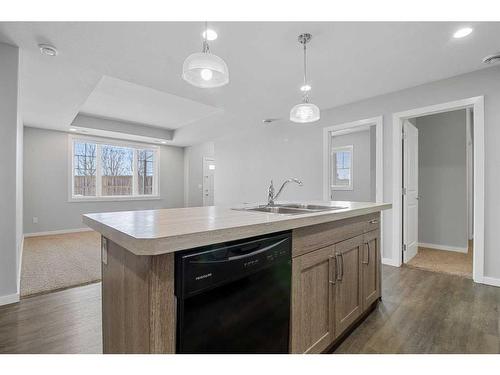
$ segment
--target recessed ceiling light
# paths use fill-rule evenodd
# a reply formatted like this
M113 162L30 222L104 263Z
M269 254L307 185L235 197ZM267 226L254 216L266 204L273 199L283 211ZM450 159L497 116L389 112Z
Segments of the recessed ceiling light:
M56 56L58 53L57 49L53 46L46 44L40 44L38 45L41 53L45 55L52 56Z
M70 128L69 131L76 132L77 130L78 129L72 128Z
M164 140L158 140L158 142L162 144L166 144L168 142Z
M469 27L465 27L458 30L453 34L453 37L458 39L461 38L465 37L472 33L473 29Z
M205 29L207 30L203 31L202 36L203 38L209 40L207 41L212 41L217 39L218 35L214 30L210 29Z

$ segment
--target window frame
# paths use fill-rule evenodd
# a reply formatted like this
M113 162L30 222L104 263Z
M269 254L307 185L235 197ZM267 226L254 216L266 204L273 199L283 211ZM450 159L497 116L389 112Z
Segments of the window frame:
M330 187L331 191L350 191L354 190L353 186L354 174L354 149L353 145L348 145L346 146L330 147ZM336 178L336 165L333 164L333 157L334 153L338 153L339 152L350 152L351 156L350 157L350 177L348 185L339 185L335 184Z
M154 200L161 200L160 189L160 155L161 149L159 146L131 141L126 141L103 138L68 134L68 202L91 202L114 201ZM132 195L124 195L102 196L102 176L101 147L104 145L129 148L134 150L133 154L132 177ZM79 141L96 144L96 196L82 196L74 195L74 145L75 141ZM146 149L154 151L155 155L153 162L153 190L151 195L142 195L138 194L137 173L137 150Z

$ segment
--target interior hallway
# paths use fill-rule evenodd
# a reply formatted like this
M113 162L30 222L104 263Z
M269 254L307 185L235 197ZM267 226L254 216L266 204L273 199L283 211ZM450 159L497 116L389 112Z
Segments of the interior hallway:
M383 265L382 276L382 301L373 313L336 349L336 353L500 353L500 288L473 283L470 279L405 267L397 268ZM20 303L0 307L0 353L101 353L101 284L88 285L24 299Z
M472 279L473 261L473 241L469 241L468 246L468 252L464 253L449 251L439 250L428 248L419 247L417 255L406 264L407 266L428 271L444 273L468 278Z

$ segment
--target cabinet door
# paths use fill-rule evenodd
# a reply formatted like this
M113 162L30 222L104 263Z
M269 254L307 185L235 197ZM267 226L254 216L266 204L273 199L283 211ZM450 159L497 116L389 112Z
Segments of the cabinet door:
M291 338L290 349L292 353L319 353L326 349L333 341L334 337L334 290L333 290L335 262L333 245L306 254L292 259L292 295L291 318Z
M362 262L361 270L362 270L363 310L365 310L380 297L380 258L379 231L377 230L365 234L364 238Z
M361 257L363 245L363 236L361 235L334 245L337 269L336 272L335 309L335 329L336 337L342 334L361 314L363 302L362 298L361 277Z

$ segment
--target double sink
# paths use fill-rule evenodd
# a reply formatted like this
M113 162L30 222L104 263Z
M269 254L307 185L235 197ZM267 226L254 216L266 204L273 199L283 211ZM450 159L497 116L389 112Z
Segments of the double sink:
M327 211L331 211L340 210L348 207L336 206L330 206L309 204L293 203L283 203L285 204L263 205L254 207L242 208L237 210L249 211L253 211L269 213L282 214L295 215L300 214L315 213Z

